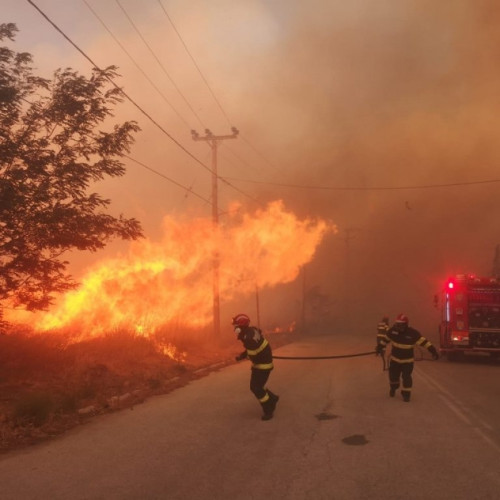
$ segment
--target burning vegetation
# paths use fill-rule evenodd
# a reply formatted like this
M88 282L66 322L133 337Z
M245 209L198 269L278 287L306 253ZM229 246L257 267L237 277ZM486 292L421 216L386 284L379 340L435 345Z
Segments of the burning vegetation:
M113 258L100 262L83 276L80 287L63 295L49 312L30 315L27 319L37 332L62 331L77 341L100 336L108 332L124 329L146 337L154 336L161 328L197 331L210 326L212 319L213 267L215 254L219 263L219 286L221 299L227 303L254 293L256 288L264 288L291 282L298 276L301 266L310 261L326 232L336 228L322 220L300 219L285 209L282 202L276 201L253 214L243 213L239 205L232 205L226 224L214 229L211 219L203 218L181 222L171 217L165 217L163 223L164 238L157 242L146 239L133 242L127 256ZM287 318L289 323L297 318Z
M60 431L81 421L84 416L133 404L150 394L163 393L191 379L200 369L223 365L233 360L234 338L214 339L212 324L213 263L216 254L219 262L220 296L226 304L255 294L256 287L263 289L294 281L303 265L311 260L324 235L336 227L322 220L300 219L277 201L252 214L244 213L239 205L232 206L225 224L215 228L210 218L180 221L168 216L163 219L164 238L157 242L146 239L134 242L126 256L107 259L97 264L82 277L80 287L61 296L50 311L33 313L10 311L9 320L29 324L29 333L10 330L8 335L0 338L0 383L5 396L0 411L3 416L1 448L8 449L13 443L28 442ZM295 318L280 317L279 312L269 325L270 340L274 347L287 340L294 331Z

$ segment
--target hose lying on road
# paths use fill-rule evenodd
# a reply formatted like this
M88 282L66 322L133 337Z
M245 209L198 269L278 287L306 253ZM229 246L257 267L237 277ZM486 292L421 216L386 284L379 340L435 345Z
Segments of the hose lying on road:
M316 360L331 359L350 358L355 357L366 356L370 355L377 354L377 351L371 351L367 352L345 355L319 356L303 356L305 357L297 356L279 356L273 355L273 359L290 360ZM385 355L381 355L383 367L382 367L384 372L387 368ZM415 361L429 361L422 356L418 359L415 359Z
M376 352L374 350L373 351L361 353L345 355L321 356L296 357L292 356L279 356L273 355L273 359L294 360L307 360L328 359L332 359L347 358L363 356L372 355Z

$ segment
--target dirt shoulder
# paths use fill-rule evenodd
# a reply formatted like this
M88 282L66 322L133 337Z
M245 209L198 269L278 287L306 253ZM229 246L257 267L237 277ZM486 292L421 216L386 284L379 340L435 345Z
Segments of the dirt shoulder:
M240 342L217 344L208 341L182 345L176 348L174 359L150 339L126 334L116 334L70 345L63 345L58 337L6 335L0 337L0 454L50 439L103 414L129 408L145 401L148 397L168 393L196 379L235 362L233 357L242 350ZM266 335L272 347L276 348L292 341L295 334L287 333L275 333Z

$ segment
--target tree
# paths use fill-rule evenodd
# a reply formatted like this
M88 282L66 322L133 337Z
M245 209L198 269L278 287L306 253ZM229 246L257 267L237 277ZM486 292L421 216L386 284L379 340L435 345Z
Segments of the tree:
M62 256L71 249L95 251L104 247L111 238L136 239L142 236L141 225L137 220L111 216L105 211L111 201L87 190L90 184L108 177L122 176L126 171L119 159L128 152L135 132L140 130L135 121L111 125L112 107L122 101L120 90L112 81L117 75L115 66L111 66L103 70L94 69L89 79L68 68L55 71L52 81L35 76L31 67L32 57L29 53L17 53L4 46L0 46L0 304L7 299L30 310L45 309L49 306L55 293L67 290L77 285L67 271L67 263ZM14 40L17 26L10 24L0 24L0 41L7 39Z

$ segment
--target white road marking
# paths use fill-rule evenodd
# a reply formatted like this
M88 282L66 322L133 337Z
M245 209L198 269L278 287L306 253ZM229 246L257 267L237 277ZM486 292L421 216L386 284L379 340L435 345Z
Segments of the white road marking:
M482 420L474 411L469 408L440 384L431 376L418 371L417 375L423 379L427 384L437 390L440 398L450 410L454 412L464 423L468 425L491 447L498 452L500 452L500 446L485 433L482 429L483 428L488 431L492 431L493 427Z

